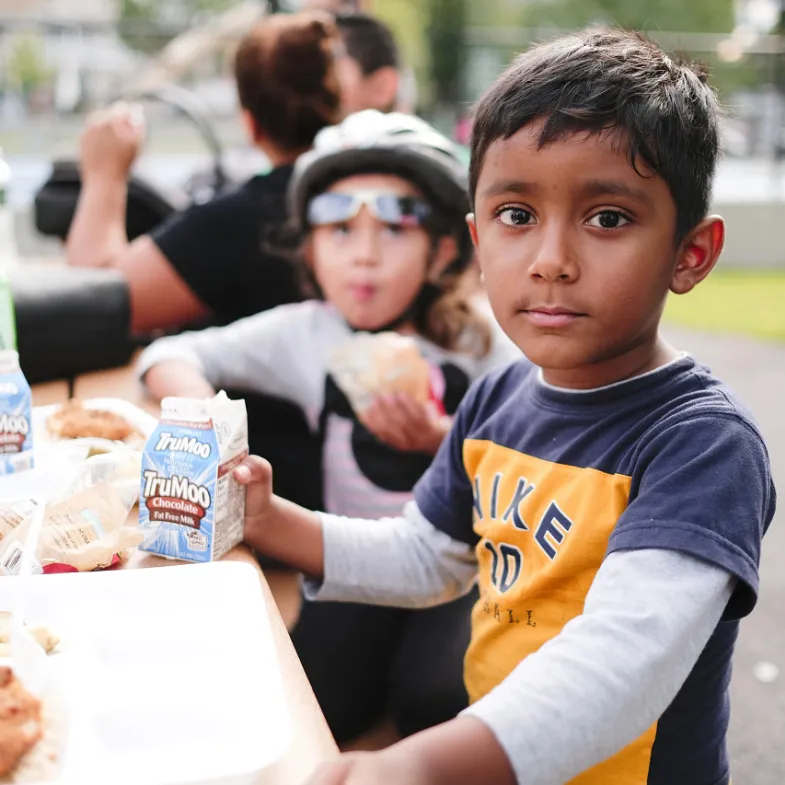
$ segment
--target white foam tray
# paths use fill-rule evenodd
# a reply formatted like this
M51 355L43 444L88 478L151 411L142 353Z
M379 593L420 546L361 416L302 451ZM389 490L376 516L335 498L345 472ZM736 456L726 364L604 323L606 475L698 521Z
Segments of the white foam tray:
M281 757L291 743L291 724L258 576L249 564L219 563L97 573L49 575L32 578L27 617L31 623L46 624L61 635L61 645L46 661L67 709L67 743L63 773L56 785L213 785L250 785L257 782L261 772ZM11 608L13 578L0 578L0 609Z
M34 407L32 413L33 437L33 445L35 456L35 467L28 471L5 475L0 475L0 501L7 501L34 498L46 493L59 486L61 478L68 475L73 463L72 459L65 452L70 440L53 440L48 434L46 426L47 419L60 408L59 404L41 407ZM112 411L124 417L146 438L152 433L157 424L156 419L144 411L124 400L113 398L99 398L84 401L85 407ZM58 445L63 445L63 451L58 449Z

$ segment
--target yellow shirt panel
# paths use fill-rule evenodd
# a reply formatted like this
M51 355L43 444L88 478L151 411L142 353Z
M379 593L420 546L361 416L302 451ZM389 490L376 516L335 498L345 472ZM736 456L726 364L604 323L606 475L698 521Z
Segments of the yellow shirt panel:
M471 701L476 701L505 679L524 658L558 635L566 623L583 612L586 595L605 556L610 535L628 503L631 478L562 464L555 464L484 440L465 440L463 454L465 469L475 488L474 530L480 538L477 548L481 596L473 612L471 642L466 658L466 682ZM641 738L604 763L582 774L569 785L646 785L656 724Z

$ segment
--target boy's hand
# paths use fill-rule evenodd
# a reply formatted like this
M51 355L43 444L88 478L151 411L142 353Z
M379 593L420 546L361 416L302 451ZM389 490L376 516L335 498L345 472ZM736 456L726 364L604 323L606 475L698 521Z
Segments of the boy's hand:
M432 406L424 404L405 394L380 396L360 417L363 425L381 441L397 450L409 452L419 452L435 455L451 427L451 418L437 415Z
M308 785L433 785L416 758L407 760L396 754L386 751L375 753L360 753L343 756L338 760L325 765L308 781Z
M243 536L245 543L255 550L277 559L308 575L319 578L324 574L324 546L321 519L317 514L274 495L272 486L273 472L269 462L257 456L249 456L234 470L233 475L237 482L246 487L246 505Z
M414 735L380 752L346 755L324 766L308 781L307 785L491 785L515 785L515 775L504 751L486 726L474 718L460 717L454 720Z
M248 456L234 471L234 478L242 485L246 486L246 502L244 526L244 539L256 540L263 533L272 507L273 498L272 481L272 467L269 462L258 456Z

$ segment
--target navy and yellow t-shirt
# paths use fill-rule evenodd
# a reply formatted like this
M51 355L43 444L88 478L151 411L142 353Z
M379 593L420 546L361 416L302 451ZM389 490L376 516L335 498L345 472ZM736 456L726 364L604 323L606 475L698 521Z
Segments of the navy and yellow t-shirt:
M728 684L739 618L750 612L757 600L760 541L774 513L775 497L766 450L755 423L730 391L688 356L643 376L594 391L568 391L547 386L531 366L521 361L480 381L469 393L459 412L450 438L414 493L420 510L433 525L455 539L475 546L480 569L481 598L474 610L471 645L466 658L466 681L471 700L478 700L507 677L521 660L558 634L569 620L582 613L586 595L605 556L615 550L672 548L719 566L738 578L737 588L715 633L672 705L646 734L617 755L573 780L572 785L606 785L609 781L638 785L708 785L722 782L728 769L726 739L729 714Z

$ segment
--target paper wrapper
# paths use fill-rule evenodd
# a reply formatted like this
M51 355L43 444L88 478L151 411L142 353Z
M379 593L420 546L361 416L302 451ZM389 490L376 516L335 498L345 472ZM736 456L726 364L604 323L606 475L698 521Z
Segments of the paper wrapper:
M35 556L37 572L47 572L50 565L67 565L81 572L110 567L129 549L138 546L142 540L142 534L138 527L127 522L130 505L109 482L104 482L78 492L65 500L48 506L45 513L44 522ZM13 575L20 564L26 535L27 521L15 527L9 536L0 541L0 574Z
M342 346L334 350L328 358L328 370L341 390L345 393L356 413L361 415L379 395L405 393L421 403L434 402L441 403L441 399L434 395L433 374L431 367L423 357L413 339L391 332L377 334L361 333Z

